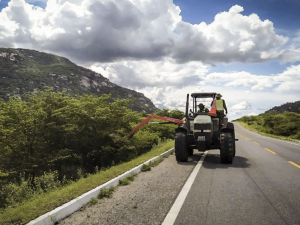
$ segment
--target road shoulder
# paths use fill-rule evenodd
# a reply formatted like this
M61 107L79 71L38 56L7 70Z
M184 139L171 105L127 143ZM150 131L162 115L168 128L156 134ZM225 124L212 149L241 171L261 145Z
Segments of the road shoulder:
M199 159L195 156L194 160L189 162L180 164L176 162L174 155L171 155L157 166L152 168L151 171L142 173L135 177L134 181L127 186L119 186L113 194L111 198L107 198L99 200L93 205L87 206L59 223L60 225L75 224L100 224L104 225L117 224L129 224L133 225L144 224L161 224L182 187L191 172Z

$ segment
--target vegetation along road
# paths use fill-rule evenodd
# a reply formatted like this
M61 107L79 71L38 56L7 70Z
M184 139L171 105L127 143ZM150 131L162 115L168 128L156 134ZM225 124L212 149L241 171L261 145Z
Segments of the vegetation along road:
M232 164L219 164L219 154L217 150L208 151L206 156L197 153L186 163L177 163L173 155L148 172L139 174L130 185L119 187L110 198L105 198L93 203L61 222L61 224L162 224L167 214L170 220L164 224L186 225L201 224L213 225L236 224L252 225L257 224L265 225L300 224L300 144L287 142L259 135L243 128L236 124L236 132L239 139L237 143L237 154ZM198 161L201 167L192 181L190 188L181 189L188 178ZM175 200L178 195L187 197L179 201ZM173 208L175 203L175 211L168 211Z

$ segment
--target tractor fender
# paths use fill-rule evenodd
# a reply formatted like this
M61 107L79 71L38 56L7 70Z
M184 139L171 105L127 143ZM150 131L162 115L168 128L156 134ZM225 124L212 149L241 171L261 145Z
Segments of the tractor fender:
M234 127L233 123L228 122L226 127L221 129L220 131L223 132L229 132L234 134L235 132L234 131Z

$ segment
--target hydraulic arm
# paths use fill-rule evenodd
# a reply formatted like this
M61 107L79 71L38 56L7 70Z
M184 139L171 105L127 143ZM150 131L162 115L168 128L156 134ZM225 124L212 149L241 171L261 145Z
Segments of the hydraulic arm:
M143 120L133 128L129 135L129 137L131 137L141 129L147 125L150 121L155 119L157 120L166 121L168 123L177 124L175 125L180 125L184 123L183 120L178 119L169 117L161 116L153 114L151 114L144 118L143 119Z

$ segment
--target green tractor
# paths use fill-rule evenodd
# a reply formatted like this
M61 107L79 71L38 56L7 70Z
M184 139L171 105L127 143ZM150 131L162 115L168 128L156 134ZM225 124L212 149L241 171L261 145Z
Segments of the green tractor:
M192 101L192 108L189 107L189 93L187 96L185 118L185 122L176 129L175 144L175 150L176 160L179 162L184 162L188 160L188 157L193 155L194 149L198 149L198 150L203 152L207 150L214 149L220 149L220 158L222 163L232 163L233 159L235 156L235 134L234 127L233 123L228 122L228 118L226 116L221 118L210 116L208 112L197 112L197 108L198 104L204 102L208 100L208 98L211 103L215 98L218 93L191 93Z

